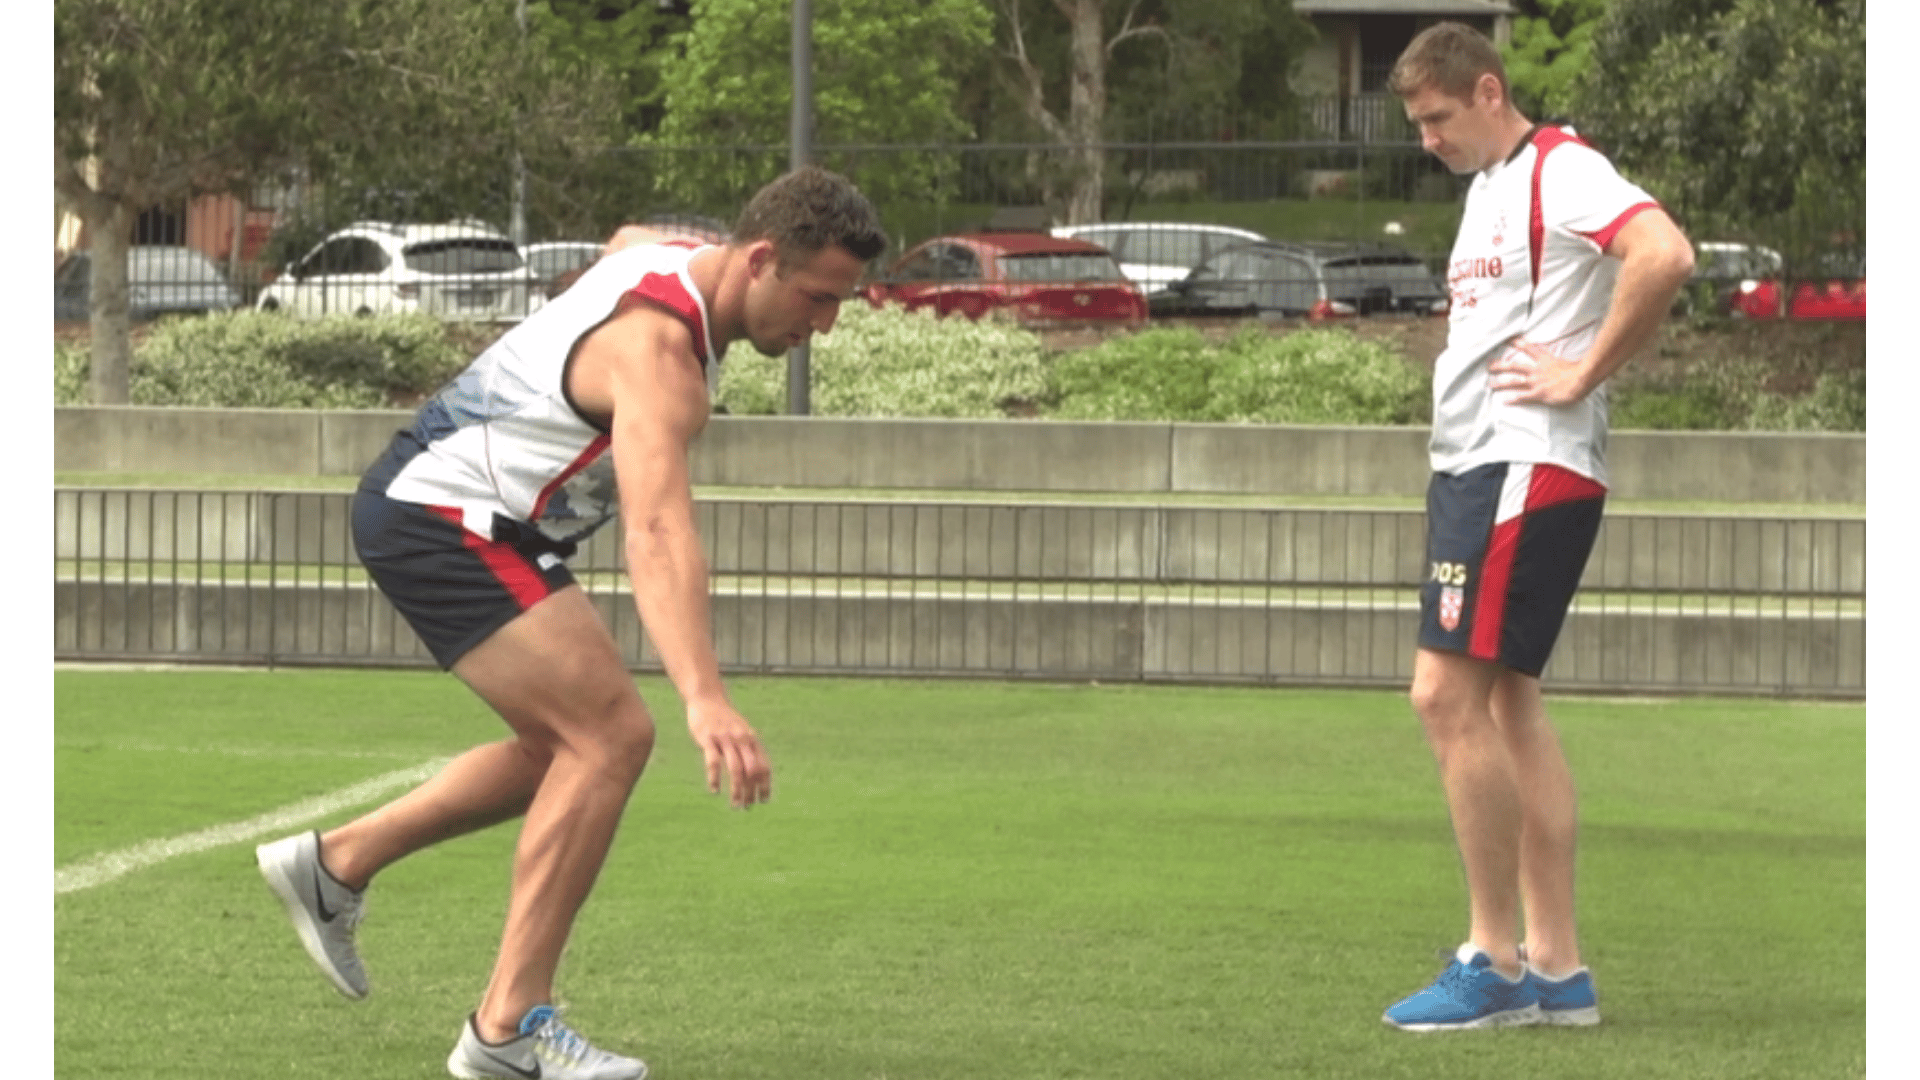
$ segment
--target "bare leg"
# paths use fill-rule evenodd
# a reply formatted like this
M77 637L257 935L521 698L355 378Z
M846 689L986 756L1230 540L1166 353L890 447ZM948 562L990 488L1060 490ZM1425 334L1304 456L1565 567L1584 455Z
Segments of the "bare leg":
M1539 680L1507 669L1495 683L1491 707L1515 769L1523 819L1518 877L1524 907L1529 963L1549 976L1561 976L1581 966L1574 907L1576 800L1574 784L1557 736L1546 715Z
M534 1005L551 1002L554 974L575 917L597 877L630 794L651 753L654 735L652 722L604 624L578 587L555 593L494 634L457 664L454 670L514 728L531 757L543 754L548 761L525 812L513 869L513 883L501 949L475 1021L480 1035L495 1042L516 1033L519 1019ZM489 809L470 802L469 810Z
M387 805L321 835L322 863L338 880L356 889L363 889L379 870L416 850L523 815L546 770L550 756L543 747L515 739L478 746L453 760L437 775Z
M1470 940L1489 954L1497 970L1510 977L1518 976L1519 880L1522 807L1511 761L1489 705L1499 666L1455 654L1422 648L1416 654L1412 701L1436 758L1466 876L1470 909Z

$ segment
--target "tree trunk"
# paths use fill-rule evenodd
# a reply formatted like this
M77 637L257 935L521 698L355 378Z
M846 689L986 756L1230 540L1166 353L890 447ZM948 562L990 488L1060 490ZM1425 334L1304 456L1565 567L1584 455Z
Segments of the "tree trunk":
M128 404L130 399L130 301L128 277L128 261L133 211L121 203L103 199L87 201L83 220L88 231L91 260L90 301L91 372L90 377L91 400L95 404Z
M1105 75L1106 53L1102 0L1059 0L1071 23L1070 52L1072 72L1067 123L1071 172L1071 184L1066 211L1068 225L1102 220L1105 156L1102 144L1107 92Z

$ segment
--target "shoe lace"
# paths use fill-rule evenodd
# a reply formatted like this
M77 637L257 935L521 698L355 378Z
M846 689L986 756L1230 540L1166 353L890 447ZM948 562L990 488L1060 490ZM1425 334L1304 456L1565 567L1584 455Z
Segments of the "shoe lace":
M559 1060L576 1065L597 1050L590 1043L561 1020L559 1008L554 1008L539 1024L532 1033L536 1043L545 1047L549 1055Z

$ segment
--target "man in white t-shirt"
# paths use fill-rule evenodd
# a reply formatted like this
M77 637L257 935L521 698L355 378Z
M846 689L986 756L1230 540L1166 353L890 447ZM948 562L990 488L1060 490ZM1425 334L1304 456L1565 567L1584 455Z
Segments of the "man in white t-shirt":
M1447 347L1436 362L1428 517L1428 567L1411 697L1438 765L1467 879L1470 934L1436 982L1388 1008L1383 1020L1405 1030L1434 1031L1526 1024L1593 1024L1599 1019L1592 979L1579 954L1574 913L1575 794L1568 766L1544 710L1540 679L1596 536L1605 495L1606 379L1650 340L1693 266L1692 245L1655 201L1566 127L1533 124L1512 106L1499 52L1478 30L1442 22L1414 37L1389 80L1427 149L1457 174L1474 175L1448 268L1451 308Z

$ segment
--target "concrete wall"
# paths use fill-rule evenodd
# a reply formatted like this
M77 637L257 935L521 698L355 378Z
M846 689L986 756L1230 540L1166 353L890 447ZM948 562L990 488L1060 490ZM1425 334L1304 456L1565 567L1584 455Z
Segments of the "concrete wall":
M1057 422L715 417L693 452L696 483L714 486L1056 492L1421 496L1426 483L1425 431L1413 429ZM306 476L355 475L377 456L409 415L398 412L321 412L65 406L55 412L55 469L76 472L158 472ZM1865 504L1865 437L1847 434L1618 432L1609 447L1613 494L1620 499Z
M1410 675L1417 619L1408 605L1391 603L1239 605L1198 598L1177 601L1047 597L894 596L829 592L717 593L713 605L716 649L729 672L974 676L978 677L1404 686ZM369 584L290 582L269 588L238 583L62 580L55 587L54 653L60 659L433 666L416 637ZM1556 690L1588 689L1618 692L1772 694L1858 698L1864 695L1865 618L1795 615L1758 619L1719 613L1601 608L1573 611L1545 677ZM624 590L607 587L592 594L631 667L659 668Z

